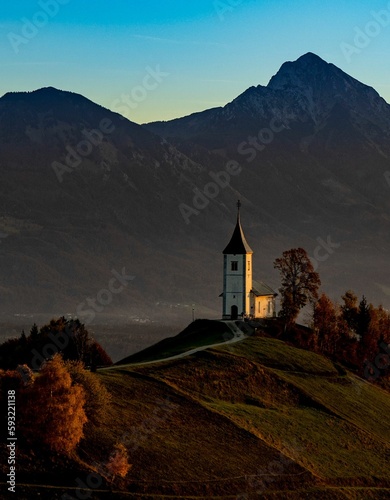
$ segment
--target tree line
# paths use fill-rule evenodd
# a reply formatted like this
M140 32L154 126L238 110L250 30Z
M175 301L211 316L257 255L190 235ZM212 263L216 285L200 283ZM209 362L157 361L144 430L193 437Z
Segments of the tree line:
M286 251L274 263L274 268L280 271L281 285L279 290L281 295L281 309L278 316L283 320L285 333L295 340L296 345L325 355L353 369L367 379L373 381L381 378L382 384L389 384L390 366L390 314L381 304L377 307L367 301L364 295L359 299L352 290L347 290L341 298L340 304L334 302L324 293L319 293L321 282L319 274L315 271L309 257L304 249L299 248ZM292 335L298 332L293 328L300 312L306 305L311 307L310 333L306 335Z
M40 328L34 323L28 335L22 330L20 337L10 339L0 345L0 368L7 369L14 369L19 365L25 364L36 371L45 360L51 359L57 353L61 353L64 360L80 361L93 370L98 366L108 366L112 364L111 358L97 341L93 339L84 325L77 319L68 319L62 317L51 320L50 323Z

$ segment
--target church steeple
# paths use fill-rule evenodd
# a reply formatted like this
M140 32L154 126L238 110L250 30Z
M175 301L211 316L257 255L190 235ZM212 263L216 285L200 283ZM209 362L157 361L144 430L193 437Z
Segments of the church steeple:
M237 202L237 222L231 240L223 251L224 257L223 291L222 295L223 299L223 318L234 320L240 317L242 318L247 317L251 314L250 303L252 284L252 256L253 252L246 240L241 226L240 215L241 201Z
M235 254L239 255L248 254L253 254L252 250L247 242L242 229L240 219L240 213L241 203L238 199L237 206L237 219L236 226L230 241L224 250L222 254Z
M223 293L219 296L223 297L222 314L223 320L236 320L239 318L264 318L276 316L275 307L275 297L278 295L269 286L262 282L254 281L252 274L252 262L253 252L246 240L241 226L240 215L241 201L237 202L237 219L235 228L230 241L223 252Z

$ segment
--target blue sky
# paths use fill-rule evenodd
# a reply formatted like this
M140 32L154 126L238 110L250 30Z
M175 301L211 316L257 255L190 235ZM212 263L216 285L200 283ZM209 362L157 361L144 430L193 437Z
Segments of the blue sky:
M110 0L19 0L15 2L3 2L0 13L0 61L1 65L0 96L9 91L24 91L50 86L79 93L108 108L120 111L130 119L139 123L155 120L174 118L212 107L226 104L251 85L266 85L285 60L293 60L310 51L335 64L351 75L374 88L390 103L390 2L377 0L304 0L163 0ZM44 14L44 4L51 14ZM380 21L375 15L382 11Z

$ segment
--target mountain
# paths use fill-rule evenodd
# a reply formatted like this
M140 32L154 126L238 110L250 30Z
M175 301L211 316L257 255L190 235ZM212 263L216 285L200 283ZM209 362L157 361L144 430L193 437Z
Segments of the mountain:
M272 77L267 86L251 87L227 105L166 122L157 122L146 125L148 129L155 131L165 137L185 139L215 149L228 146L232 137L237 134L236 139L243 140L246 132L254 134L253 126L270 128L270 119L284 117L287 127L305 127L317 135L326 124L336 125L331 120L340 114L350 118L350 125L361 133L366 139L377 140L388 155L389 148L390 107L375 90L359 82L332 64L327 63L314 54L308 53L294 62L285 62L276 75ZM347 123L340 123L338 128L343 128Z
M44 316L71 314L93 325L112 317L119 322L133 320L188 323L194 303L195 317L219 317L222 280L222 252L234 229L237 198L242 200L242 223L246 237L254 253L254 277L278 289L278 276L271 263L285 250L299 246L305 248L313 259L324 284L324 290L336 298L350 288L389 308L390 270L387 264L390 247L390 188L384 175L390 170L390 107L376 92L311 53L285 64L266 86L251 87L228 105L175 120L140 126L76 94L47 87L30 93L9 93L0 98L0 313L23 316L40 313ZM108 290L117 275L129 277L113 285L119 293Z
M278 239L285 237L288 247L303 246L312 257L318 256L316 264L326 287L336 296L343 287L351 287L389 305L389 289L387 285L390 275L386 255L389 251L390 185L388 181L390 168L390 107L378 93L312 53L308 53L296 61L285 63L266 86L251 87L226 106L210 110L167 122L158 122L145 125L147 129L163 137L190 156L192 150L204 150L224 158L225 162L232 160L238 161L242 167L240 175L232 179L231 185L241 193L251 212L249 226L251 246L262 253L265 241L264 257L270 260L268 238L272 234L275 251L279 250ZM323 245L327 238L333 245Z
M191 318L191 310L177 303L194 303L194 274L200 275L198 255L213 255L205 242L210 238L207 229L195 223L189 233L178 209L181 196L192 197L192 187L205 167L190 159L160 137L79 95L50 88L46 88L30 93L10 93L0 98L0 231L2 236L0 248L0 311L4 314L78 314L82 320L95 322L106 315L121 313L123 321L132 318L176 317L178 312ZM112 285L122 293L107 292L111 280L118 274L130 277ZM218 228L219 220L213 215L213 226ZM214 294L218 296L219 284L216 280Z

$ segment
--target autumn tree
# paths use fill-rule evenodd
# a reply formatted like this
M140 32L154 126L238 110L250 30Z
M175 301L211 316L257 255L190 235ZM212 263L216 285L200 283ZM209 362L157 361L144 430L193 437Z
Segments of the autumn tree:
M24 364L22 365L18 365L16 371L16 372L20 374L22 380L25 387L26 386L31 385L34 381L34 376L33 372L28 365Z
M20 425L22 433L30 444L39 445L58 453L67 454L73 451L83 436L83 427L87 420L84 409L85 401L85 393L81 385L73 385L71 377L61 356L57 354L49 361L45 363L32 385L25 390L28 397L28 405L19 406Z
M90 354L90 363L91 371L96 372L98 366L109 366L113 364L111 357L107 353L103 348L96 340L91 343L89 354Z
M338 337L338 320L335 306L327 295L323 293L315 304L314 306L313 321L314 330L317 337L317 342L318 350L322 353L335 354Z
M376 310L376 326L378 333L379 341L388 344L390 343L390 314L384 309L382 305L378 305L380 306ZM373 319L371 319L371 325L373 323Z
M315 271L311 262L305 250L301 248L297 248L283 252L282 257L275 260L274 267L279 270L281 278L281 287L279 290L281 294L281 307L280 316L285 319L287 325L291 325L296 319L301 309L310 302L314 302L318 297L318 289L321 283L319 275Z
M88 426L93 425L98 425L103 421L108 409L111 399L111 395L96 374L86 370L81 361L66 361L65 366L71 377L73 384L77 384L83 388L87 396L85 403L84 408L88 421Z
M112 480L117 476L124 478L127 474L131 467L131 466L128 462L128 456L126 448L122 443L115 444L114 450L111 454L107 463L106 468L110 475Z

